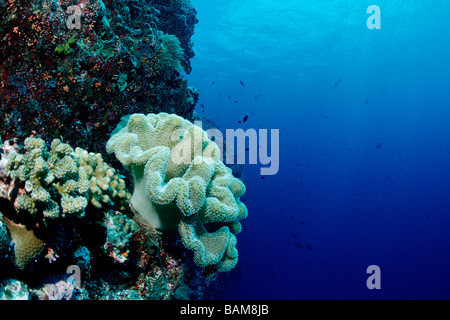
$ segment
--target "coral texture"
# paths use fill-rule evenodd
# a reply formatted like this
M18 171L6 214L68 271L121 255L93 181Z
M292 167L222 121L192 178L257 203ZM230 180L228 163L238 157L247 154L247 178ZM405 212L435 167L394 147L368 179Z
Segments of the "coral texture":
M236 265L238 258L235 235L241 231L241 225L239 221L247 217L247 208L239 199L245 192L245 185L231 174L231 170L223 164L218 146L208 139L206 132L185 119L174 114L160 113L158 114L134 114L124 119L107 143L107 151L115 154L121 163L129 168L133 176L134 188L131 202L135 210L157 229L170 231L177 228L186 247L194 251L194 260L197 265L205 267L210 274L231 270Z
M5 168L3 174L6 178L24 184L25 192L19 195L15 202L17 209L21 209L33 214L37 213L39 207L43 209L44 218L55 218L69 214L82 217L89 202L99 209L104 205L115 205L119 208L125 209L130 196L125 187L125 183L121 176L115 173L115 170L104 163L101 155L88 152L80 148L73 149L70 145L63 143L57 139L53 140L49 151L43 139L28 137L24 142L25 153L16 152L10 153L6 158Z
M3 115L0 119L0 136L4 139L29 136L34 133L48 142L61 136L72 145L82 146L88 150L104 153L104 147L111 127L116 125L122 115L137 112L175 112L186 117L191 117L199 92L190 87L180 72L190 72L190 60L194 55L190 39L197 21L195 10L188 0L135 0L131 2L122 0L96 0L84 1L56 0L16 0L12 1L0 1L0 100L0 109ZM72 13L68 8L75 4L82 10L78 28L70 25Z
M0 168L0 196L2 203L1 209L4 217L5 224L8 229L14 244L14 261L17 268L24 269L44 252L44 241L48 246L48 253L46 257L51 262L57 259L55 248L59 252L69 253L77 237L75 229L77 222L71 219L79 220L84 218L87 210L96 210L105 212L110 209L124 210L128 208L131 195L126 188L124 178L103 161L101 154L90 153L80 148L73 148L57 139L53 140L50 147L40 138L28 137L23 143L23 148L11 142L4 144L2 150L7 150L1 161ZM86 220L95 219L94 215Z
M106 240L104 247L107 251L109 256L113 258L116 262L122 263L127 260L127 258L130 252L129 247L129 243L135 232L139 230L138 224L124 214L120 214L120 212L108 212L105 216L105 221L104 223L107 228Z
M23 225L15 223L4 217L4 221L11 235L12 240L14 244L15 264L21 269L25 268L32 260L38 257L43 251L45 247L44 242L36 237L33 230L29 230Z

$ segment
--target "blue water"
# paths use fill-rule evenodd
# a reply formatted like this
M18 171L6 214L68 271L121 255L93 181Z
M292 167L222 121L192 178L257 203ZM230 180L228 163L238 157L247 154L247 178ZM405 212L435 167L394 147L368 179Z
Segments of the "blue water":
M196 56L192 61L193 72L188 76L189 84L201 90L197 112L213 119L221 129L280 129L279 172L261 179L261 164L245 165L243 178L247 187L245 199L249 214L238 237L239 263L235 269L224 275L228 286L224 288L224 299L450 299L450 26L448 1L424 1L377 0L371 1L330 0L314 1L292 0L231 0L225 1L191 0L198 12L199 21L193 39ZM381 29L368 29L366 22L370 15L365 10L373 3L381 8ZM379 265L381 289L368 290L366 268L371 265ZM245 114L249 115L247 122L239 124Z

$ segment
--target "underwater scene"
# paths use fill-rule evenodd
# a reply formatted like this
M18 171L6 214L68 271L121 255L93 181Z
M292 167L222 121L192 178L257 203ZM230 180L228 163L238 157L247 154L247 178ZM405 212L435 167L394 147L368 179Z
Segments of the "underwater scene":
M0 0L0 300L295 300L450 299L450 25L448 21L449 1L249 0ZM255 315L252 305L234 311ZM199 314L202 309L192 309L190 315ZM254 309L264 316L268 309Z

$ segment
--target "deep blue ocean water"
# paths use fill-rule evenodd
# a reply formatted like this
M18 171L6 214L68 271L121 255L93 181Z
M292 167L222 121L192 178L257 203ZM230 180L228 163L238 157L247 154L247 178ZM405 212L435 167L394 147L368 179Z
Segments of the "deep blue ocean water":
M450 1L424 1L376 0L370 1L330 0L314 1L292 0L230 0L226 1L192 0L200 18L193 39L196 56L192 61L193 72L188 76L189 84L201 90L197 112L213 119L221 129L280 129L278 174L261 178L260 171L262 164L245 164L243 178L248 189L244 199L250 214L243 222L243 231L238 236L239 264L233 271L222 275L228 284L223 290L226 299L450 299L450 21L448 17ZM381 289L368 289L366 281L370 275L366 272L369 265L379 266ZM367 7L377 5L380 9L381 29L369 29ZM248 121L241 122L248 113Z

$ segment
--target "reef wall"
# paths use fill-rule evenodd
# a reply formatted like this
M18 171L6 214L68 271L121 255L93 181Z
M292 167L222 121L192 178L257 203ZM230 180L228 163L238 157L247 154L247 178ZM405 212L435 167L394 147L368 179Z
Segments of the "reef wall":
M33 135L42 137L48 144L54 137L72 145L82 146L89 151L104 153L105 145L110 133L123 115L139 112L148 113L165 111L190 119L198 97L198 91L190 87L181 74L191 72L190 60L194 55L191 39L197 22L195 9L188 0L85 0L76 1L62 0L1 0L0 5L0 95L0 135L2 140ZM76 16L76 9L81 10L81 16Z
M194 56L191 39L197 22L195 9L188 0L0 0L0 160L0 300L21 299L198 299L218 297L212 288L224 284L215 276L234 268L238 260L236 236L241 230L240 220L247 217L247 208L240 200L246 187L221 160L223 155L206 133L190 122L198 117L193 112L199 93L182 77L191 71L190 59ZM147 218L154 213L164 221L175 216L175 232L165 230ZM192 160L178 166L175 175L171 158L180 146ZM132 166L120 156L126 153L133 154ZM144 209L135 200L137 195L143 195ZM179 136L178 145L170 139L175 131ZM142 180L136 173L142 169L146 176ZM147 212L148 207L154 207L156 212ZM110 140L108 153L105 146Z

